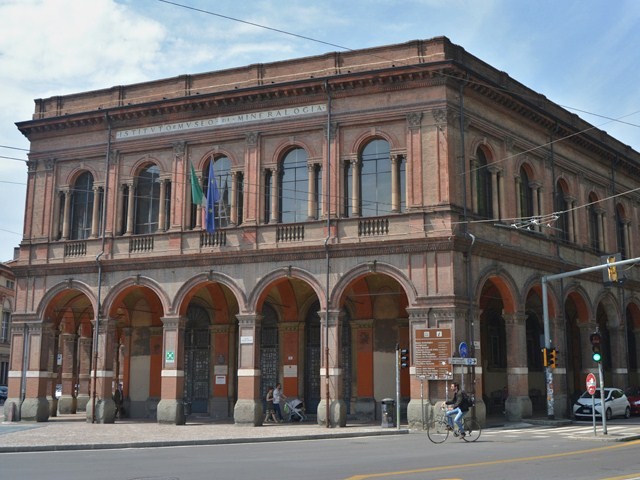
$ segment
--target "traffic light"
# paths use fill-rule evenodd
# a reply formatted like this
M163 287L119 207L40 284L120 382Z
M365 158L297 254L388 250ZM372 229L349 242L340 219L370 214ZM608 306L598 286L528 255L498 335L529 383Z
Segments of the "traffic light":
M602 359L601 346L601 338L600 333L596 332L590 335L590 340L592 347L592 358L595 362L599 363Z
M608 281L612 283L617 283L618 281L618 277L617 268L615 265L611 265L607 267ZM607 259L607 264L611 264L616 262L616 256L609 256Z
M547 349L547 361L548 365L546 365L550 368L556 368L557 364L557 350L552 348L553 349Z
M549 349L545 348L542 348L541 351L542 351L543 361L543 365L544 367L548 367L549 365Z
M407 368L409 365L408 353L408 349L401 349L399 350L400 356L400 364L401 368Z

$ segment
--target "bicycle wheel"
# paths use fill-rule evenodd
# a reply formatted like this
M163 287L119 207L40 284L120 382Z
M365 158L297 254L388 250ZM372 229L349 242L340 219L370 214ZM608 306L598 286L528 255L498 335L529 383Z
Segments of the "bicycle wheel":
M465 419L464 424L464 429L465 435L464 440L467 442L474 442L480 437L481 433L481 428L478 422L475 419L471 418L469 419Z
M444 417L440 416L429 421L427 428L427 434L429 438L432 442L437 444L442 443L446 440L449 434L449 430Z

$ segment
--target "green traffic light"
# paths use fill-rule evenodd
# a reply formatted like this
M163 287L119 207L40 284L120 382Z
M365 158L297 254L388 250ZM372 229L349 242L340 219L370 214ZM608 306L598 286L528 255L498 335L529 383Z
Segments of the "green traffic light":
M601 354L598 352L594 352L592 356L592 357L595 362L600 362L602 357L601 358Z

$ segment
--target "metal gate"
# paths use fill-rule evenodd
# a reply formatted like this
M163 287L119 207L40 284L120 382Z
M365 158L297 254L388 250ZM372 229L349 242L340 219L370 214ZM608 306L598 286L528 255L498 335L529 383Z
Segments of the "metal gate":
M306 351L304 385L304 400L305 408L308 413L316 414L321 395L321 381L320 377L321 361L321 328L320 319L318 312L320 307L319 302L315 302L311 307L307 316L305 327Z
M265 303L263 307L263 316L261 332L260 358L261 380L261 397L264 402L269 385L275 387L278 382L279 352L279 346L278 325L276 313L272 307Z
M187 324L185 330L185 374L184 401L191 405L189 410L193 413L208 413L208 407L210 384L210 346L209 315L204 308L193 305L188 308L187 317Z

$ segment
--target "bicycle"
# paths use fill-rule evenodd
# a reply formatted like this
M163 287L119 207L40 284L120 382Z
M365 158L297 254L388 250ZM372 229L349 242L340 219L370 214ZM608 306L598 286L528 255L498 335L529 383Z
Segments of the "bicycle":
M446 441L451 431L457 436L459 435L457 425L454 423L453 431L447 421L444 404L440 413L434 415L427 424L427 434L429 439L434 443L438 444ZM471 417L466 418L466 413L463 419L464 435L463 440L467 442L474 442L481 436L481 428L476 419Z

